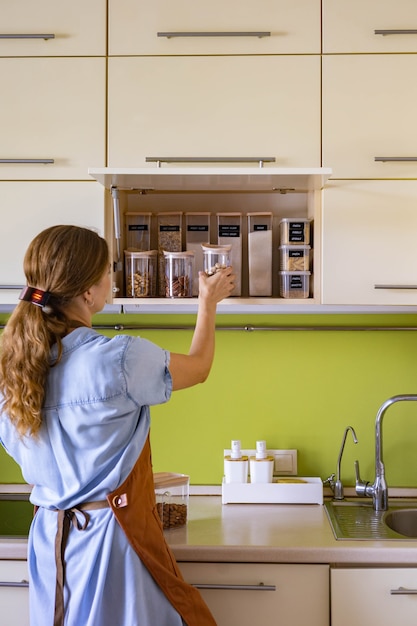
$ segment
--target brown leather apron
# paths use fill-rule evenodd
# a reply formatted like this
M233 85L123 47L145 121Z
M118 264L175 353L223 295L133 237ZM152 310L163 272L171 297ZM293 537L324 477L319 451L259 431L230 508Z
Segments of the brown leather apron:
M124 531L130 543L137 554L167 598L181 616L188 626L217 626L215 621L199 592L184 580L175 559L165 539L161 522L156 507L149 435L141 454L130 474L121 486L107 496L107 500L118 522Z

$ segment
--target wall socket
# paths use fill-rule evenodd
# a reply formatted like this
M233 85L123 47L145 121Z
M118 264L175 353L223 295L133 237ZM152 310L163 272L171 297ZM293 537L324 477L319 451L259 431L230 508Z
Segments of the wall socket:
M268 449L267 454L274 457L274 476L297 475L297 449L291 449L283 450L279 449ZM256 449L242 449L241 451L242 455L250 457L256 455ZM231 449L224 449L224 455L231 455Z

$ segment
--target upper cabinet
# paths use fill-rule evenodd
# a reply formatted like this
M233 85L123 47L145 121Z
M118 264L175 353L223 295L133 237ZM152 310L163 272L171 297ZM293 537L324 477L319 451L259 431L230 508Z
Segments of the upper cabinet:
M288 55L281 56L110 57L109 62L108 85L108 166L113 167L143 167L149 158L156 157L241 157L273 157L277 167L320 167L320 57L316 55Z
M106 0L65 0L61 3L54 0L19 0L19 1L3 3L1 11L0 40L0 56L71 56L106 55Z
M88 168L92 163L105 163L105 124L106 68L105 58L88 57L84 58L20 58L0 58L0 81L2 88L0 107L0 180L28 180L89 179Z
M321 0L239 0L196 2L192 0L178 0L174 3L168 0L109 0L109 55L168 55L221 54L321 54ZM212 86L214 77L205 76Z
M417 54L396 54L376 55L358 54L354 55L328 55L323 57L323 166L332 167L334 178L379 179L395 178L400 179L417 177L417 127L415 123L415 114L417 107L417 83L414 79L417 73Z
M417 3L413 0L366 0L323 0L323 53L372 53L417 52Z

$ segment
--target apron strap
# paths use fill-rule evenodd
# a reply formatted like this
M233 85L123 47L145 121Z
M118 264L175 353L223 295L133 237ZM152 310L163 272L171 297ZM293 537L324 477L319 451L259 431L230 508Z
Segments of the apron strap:
M97 501L95 502L87 502L67 510L57 510L57 531L55 539L56 584L55 601L54 626L64 626L64 594L65 572L65 549L68 538L71 525L78 530L82 531L86 530L91 516L85 511L106 508L109 506L107 501ZM79 516L81 516L81 522Z

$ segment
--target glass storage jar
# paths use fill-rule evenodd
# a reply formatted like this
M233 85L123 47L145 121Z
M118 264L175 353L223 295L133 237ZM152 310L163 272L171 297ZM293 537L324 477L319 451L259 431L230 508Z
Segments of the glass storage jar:
M205 273L210 276L220 269L231 265L231 253L232 245L220 245L205 243L201 245L203 256L203 268Z
M126 297L136 298L151 297L156 297L157 293L157 251L153 250L140 252L136 252L125 250L125 293Z
M165 263L165 297L172 298L177 298L192 297L193 293L193 279L194 253L191 251L173 252L164 251Z
M188 475L166 472L154 473L154 481L156 504L157 510L164 529L167 529L184 526L187 522L187 518L189 499L189 483L190 479Z

